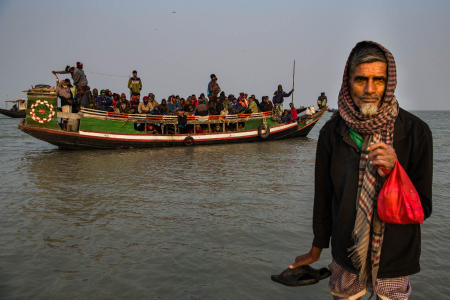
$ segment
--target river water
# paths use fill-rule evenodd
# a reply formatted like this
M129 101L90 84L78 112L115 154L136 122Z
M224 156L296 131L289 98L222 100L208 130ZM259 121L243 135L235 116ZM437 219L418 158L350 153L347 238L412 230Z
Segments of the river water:
M310 249L312 237L313 171L318 131L331 114L326 114L308 137L274 142L139 150L91 151L61 151L51 145L28 136L17 129L18 119L0 118L0 299L324 299L328 298L327 280L311 286L291 288L272 282L269 275L280 273L296 256ZM447 299L450 294L450 204L447 199L450 192L450 112L416 112L432 129L434 142L433 215L422 225L422 272L411 277L413 292L410 299ZM330 251L326 249L316 267L326 266L330 260Z

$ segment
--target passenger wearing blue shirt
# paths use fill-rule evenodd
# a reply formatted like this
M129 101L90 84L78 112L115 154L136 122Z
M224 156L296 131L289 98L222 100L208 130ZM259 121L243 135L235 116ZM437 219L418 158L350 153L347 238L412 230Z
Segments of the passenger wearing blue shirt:
M112 98L106 95L106 91L102 89L101 94L101 95L97 97L96 101L97 103L97 108L100 110L109 111L113 111L112 106L111 108L112 102Z

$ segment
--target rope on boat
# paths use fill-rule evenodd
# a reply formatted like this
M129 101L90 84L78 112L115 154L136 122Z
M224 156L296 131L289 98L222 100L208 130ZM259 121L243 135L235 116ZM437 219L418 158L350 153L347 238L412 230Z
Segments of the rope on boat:
M121 75L113 74L104 73L91 71L86 70L87 75L88 74L92 74L101 76L110 77L125 78L129 78L130 76Z

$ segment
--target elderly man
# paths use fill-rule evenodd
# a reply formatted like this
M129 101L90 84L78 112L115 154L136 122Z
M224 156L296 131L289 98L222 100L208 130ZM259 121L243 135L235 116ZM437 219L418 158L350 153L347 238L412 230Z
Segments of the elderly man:
M432 172L432 137L429 127L419 118L400 108L394 94L396 83L396 68L394 59L391 53L379 44L372 42L359 42L352 51L344 72L343 80L338 100L338 112L321 129L317 147L315 173L315 191L313 221L314 237L311 250L305 254L297 257L291 269L317 261L323 248L328 248L331 238L332 254L333 260L329 266L331 273L329 287L332 295L337 299L357 299L365 293L367 288L373 290L379 299L407 299L412 290L408 276L420 271L419 263L421 244L419 223L404 225L384 223L379 219L377 211L377 197L382 186L397 160L402 165L418 192L425 217L430 217L432 206L431 200Z
M120 97L120 99L116 104L114 110L115 112L120 113L130 113L131 109L131 107L130 103L126 98L126 97L125 93L122 93Z
M159 104L155 99L155 95L153 93L149 93L148 96L150 107L151 105L150 113L154 110L159 106Z
M143 98L143 102L139 103L138 109L138 113L141 114L149 114L152 109L152 105L149 103L149 99L148 96L144 96Z

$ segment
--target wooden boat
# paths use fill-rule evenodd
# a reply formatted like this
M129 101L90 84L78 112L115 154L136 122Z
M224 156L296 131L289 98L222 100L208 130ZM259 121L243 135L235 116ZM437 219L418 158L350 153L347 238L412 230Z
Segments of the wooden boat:
M280 123L273 118L271 112L251 114L208 116L188 116L186 120L186 126L192 129L185 133L179 130L179 120L178 116L168 115L124 114L88 109L82 109L78 114L57 112L57 104L56 91L51 88L35 88L28 91L28 104L26 118L19 125L19 129L32 136L64 149L96 148L103 149L159 147L166 146L188 146L227 143L266 141L293 137L306 136L321 117L326 110L326 107L310 117L290 123ZM62 130L57 118L68 119L67 130ZM147 129L150 124L160 129L157 134L152 133ZM206 133L197 132L198 125L206 129ZM141 124L143 131L137 130L137 124ZM219 129L213 132L212 128Z
M5 101L5 106L7 103L14 103L14 104L13 108L9 109L6 107L6 105L4 109L0 108L0 113L13 118L25 118L26 112L26 104L25 99L19 99L15 100L9 100Z

